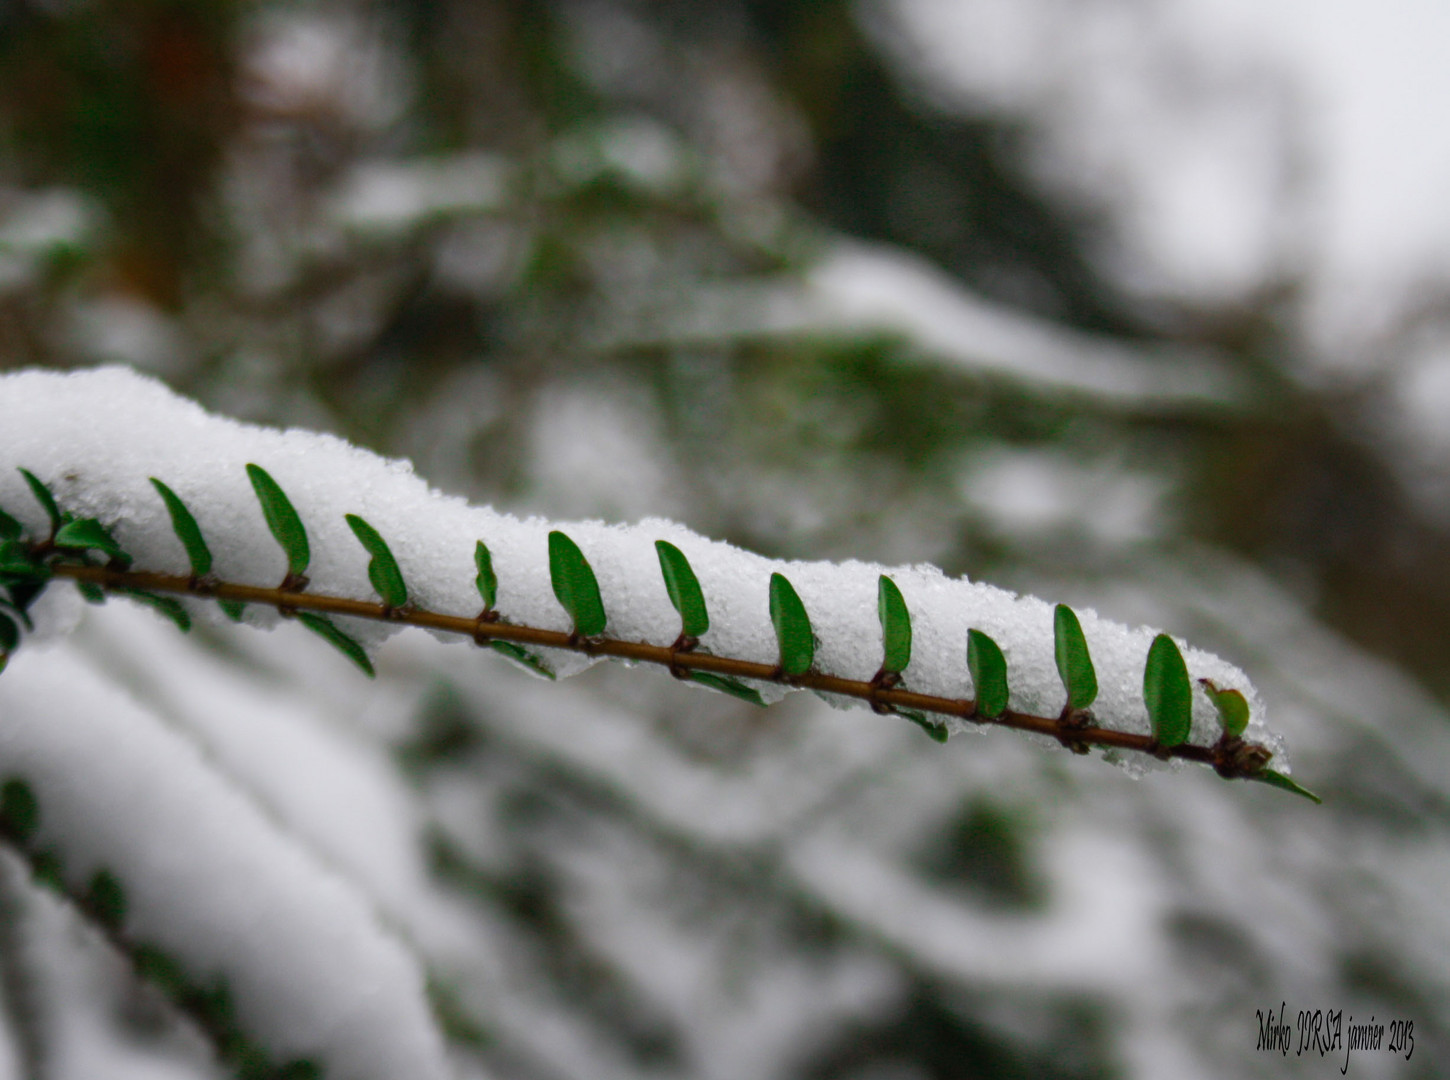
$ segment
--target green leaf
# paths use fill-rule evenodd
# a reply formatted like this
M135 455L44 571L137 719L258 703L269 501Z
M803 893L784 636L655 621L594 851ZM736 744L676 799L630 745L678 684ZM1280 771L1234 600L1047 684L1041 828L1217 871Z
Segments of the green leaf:
M150 481L162 498L170 515L173 530L187 552L193 575L200 577L207 575L212 567L213 557L194 517L179 497L165 483L151 476Z
M1057 669L1068 695L1068 706L1074 710L1085 709L1093 703L1099 691L1095 671L1079 621L1075 613L1067 605L1057 604L1054 613L1055 656Z
M967 659L976 695L976 712L989 719L998 716L1007 709L1009 698L1008 674L1005 658L999 646L989 635L975 629L968 629Z
M814 660L815 640L807 612L797 593L786 578L778 573L772 573L769 591L770 616L778 640L781 670L788 676L799 676L808 672Z
M0 541L17 539L21 535L23 528L20 522L0 508Z
M475 583L486 611L491 611L496 607L498 580L492 564L491 552L481 540L476 542L474 561L478 572Z
M109 558L128 565L132 562L130 555L123 550L108 530L96 518L84 518L65 522L54 535L54 545L59 548L84 551L91 550L100 551Z
M1300 785L1287 775L1268 769L1264 770L1250 778L1277 788L1297 794L1307 798L1318 804L1322 804L1322 798Z
M12 652L17 648L19 641L19 629L16 623L6 615L0 613L0 652Z
M33 881L51 889L58 894L66 896L67 888L64 873L64 864L58 852L50 848L32 854L30 859Z
M322 1080L325 1075L322 1066L309 1059L296 1059L279 1068L276 1073L277 1080Z
M52 576L49 568L41 561L33 557L28 547L19 541L0 541L0 577L24 581L46 581Z
M204 985L190 984L188 993L189 1005L206 1018L213 1027L228 1031L226 1038L229 1045L223 1052L232 1061L247 1048L242 1036L235 1032L235 1006L231 990L223 976L215 975ZM244 1074L251 1080L254 1074Z
M296 617L302 624L328 641L351 660L365 673L370 677L375 676L375 671L361 644L341 630L327 618L312 612L297 612Z
M305 529L294 507L275 480L260 466L248 464L246 469L264 514L267 525L288 558L288 575L298 578L305 573L310 561L310 549Z
M384 539L370 524L357 515L349 514L344 517L362 545L372 556L368 569L369 579L386 607L398 608L407 603L407 589L396 561Z
M548 537L551 581L556 597L574 622L574 633L584 637L594 637L603 633L606 625L606 617L597 581L592 568L575 542L563 533L556 530L550 532Z
M726 693L760 707L765 707L765 702L756 690L733 678L700 671L690 671L689 678L693 681L721 692Z
M683 634L688 637L699 638L709 630L709 617L702 591L695 574L686 557L678 548L664 540L657 540L655 544L665 585L672 604L681 617Z
M1192 707L1191 688L1186 666L1178 647L1167 634L1158 634L1153 641L1148 654L1144 677L1144 697L1152 723L1153 734L1161 746L1172 748L1185 742L1190 732Z
M1235 689L1220 690L1212 680L1204 678L1199 681L1217 710L1221 727L1227 735L1237 738L1243 735L1249 723L1250 713L1248 704L1243 694Z
M54 535L60 528L63 522L63 515L59 509L54 497L46 485L26 469L20 467L18 471L22 474L34 496L46 513L51 525L51 534Z
M494 640L489 643L492 649L534 672L550 680L554 680L556 675L541 658L525 649L513 641Z
M901 592L892 579L882 574L878 584L878 616L882 628L884 657L881 669L886 672L900 674L908 665L911 657L912 635L910 615Z
M179 1002L183 1000L191 985L184 967L172 956L156 946L144 942L132 946L131 955L135 970L141 978L155 986L172 1001Z
M241 601L222 599L217 600L218 606L229 619L234 622L240 622L246 605Z
M0 827L8 836L22 843L27 842L39 828L40 812L38 802L29 784L18 778L10 778L0 788Z
M101 605L105 603L107 598L105 589L97 583L78 579L75 584L82 597L89 603L96 605Z
M162 595L139 589L127 589L125 594L155 609L161 614L176 624L182 632L189 632L192 624L190 615L186 608L174 597Z
M126 896L120 880L108 870L102 868L93 876L88 889L86 900L89 907L102 924L113 929L119 929L125 917L128 905Z
M33 598L26 595L30 589L40 589L44 586L37 586L30 582L16 583L0 583L5 585L7 591L10 595L10 599L0 599L0 604L10 609L20 618L27 631L34 632L34 625L27 612L26 608ZM21 596L15 596L18 590Z
M944 743L948 742L949 733L945 724L928 719L926 715L917 711L901 709L898 713L920 727L930 738L939 743Z

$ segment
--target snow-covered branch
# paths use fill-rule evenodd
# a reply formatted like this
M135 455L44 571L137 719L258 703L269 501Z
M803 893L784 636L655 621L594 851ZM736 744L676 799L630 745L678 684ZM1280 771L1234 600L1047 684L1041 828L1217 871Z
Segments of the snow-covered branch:
M217 581L237 584L226 596L264 601L247 609L246 621L265 626L303 606L339 612L342 630L367 648L411 621L442 633L472 627L476 636L533 644L552 674L573 675L605 654L653 661L691 637L660 561L658 541L665 541L695 578L709 617L696 658L676 651L669 658L673 667L736 675L767 703L800 685L834 696L836 704L908 704L960 721L1016 716L1061 717L1091 707L1092 727L1143 739L1117 742L1122 747L1210 745L1219 737L1220 719L1207 693L1183 703L1182 732L1163 739L1145 697L1145 664L1158 631L1125 627L1084 611L1073 621L1097 674L1092 700L1065 700L1060 616L1043 600L945 576L935 568L774 561L699 536L674 523L650 519L633 526L520 520L431 491L402 461L385 461L328 435L270 430L212 416L152 381L120 368L64 376L30 371L0 380L0 406L14 421L0 438L0 459L14 466L0 474L0 501L33 537L55 532L22 469L42 480L72 517L97 519L141 569L174 574L192 560L194 595L215 594ZM1242 670L1215 656L1184 647L1187 676L1244 694L1248 712L1244 735L1278 748L1262 722L1262 707ZM601 625L584 628L562 602L554 535L561 532L597 584ZM968 655L969 629L1001 647L1010 694L999 708L983 711ZM809 656L801 670L789 670L775 583L783 577L808 614ZM909 637L905 664L883 665L882 577L889 577ZM406 610L371 610L380 587L362 527L406 583ZM182 547L170 503L181 502L213 547L203 568ZM272 485L301 532L302 552L287 551L263 484ZM255 590L281 578L283 591L295 590L305 572L311 604L282 603ZM480 602L481 551L494 582ZM216 618L209 604L189 600L192 616ZM113 561L110 586L125 587ZM153 576L149 587L178 590ZM165 480L165 501L150 477ZM410 616L417 609L444 619Z
M367 651L406 625L490 645L543 674L569 676L606 657L665 665L676 675L765 704L803 687L836 704L903 713L937 735L988 722L1047 736L1083 753L1092 746L1200 761L1220 771L1303 791L1265 763L1280 747L1247 676L1232 664L1161 634L919 567L772 561L657 519L630 526L522 520L431 491L406 462L384 460L328 435L267 429L213 416L152 380L115 368L65 375L30 371L0 378L0 541L2 650L64 633L71 620L61 602L35 603L45 584L66 575L94 594L104 589L145 596L181 621L233 617L263 628L294 614L367 666ZM442 1075L444 1067L416 963L365 908L246 804L208 781L204 768L153 715L51 657L26 648L0 682L0 776L22 780L41 809L36 843L54 845L63 878L82 894L103 870L126 899L115 919L127 939L163 949L197 983L224 980L240 1022L281 1058L318 1058L334 1076ZM267 919L266 950L256 949L260 919Z

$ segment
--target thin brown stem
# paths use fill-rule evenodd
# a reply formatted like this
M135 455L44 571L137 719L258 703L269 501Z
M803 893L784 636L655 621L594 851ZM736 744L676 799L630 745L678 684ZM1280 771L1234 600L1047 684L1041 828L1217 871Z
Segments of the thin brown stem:
M107 567L52 564L54 575L90 582L110 590L136 589L261 604L284 612L303 610L405 624L460 634L483 644L494 639L655 664L676 672L693 670L775 683L859 699L869 705L954 716L970 722L1032 732L1083 746L1090 745L1178 758L1211 766L1226 778L1249 777L1263 768L1259 759L1239 749L1186 743L1164 749L1152 735L1121 731L1084 722L1088 714L1078 713L1066 733L1062 716L1042 717L1009 709L992 718L978 716L975 700L938 697L872 681L856 680L813 671L799 676L784 676L776 665L606 637L583 639L566 632L434 612L422 608L390 609L376 602L214 580L201 587L189 577ZM1245 743L1268 755L1268 749Z

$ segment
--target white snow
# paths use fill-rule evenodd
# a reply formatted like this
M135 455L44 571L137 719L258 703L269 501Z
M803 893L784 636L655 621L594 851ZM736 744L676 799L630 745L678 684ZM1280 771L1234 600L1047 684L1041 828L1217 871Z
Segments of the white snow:
M408 163L372 162L355 167L334 196L331 211L338 224L374 235L402 235L429 218L497 210L503 202L508 176L504 163L493 155L475 154L437 160Z
M924 257L884 244L834 239L823 241L805 278L760 283L714 282L691 288L678 313L660 313L653 305L600 331L594 345L602 350L667 341L677 346L783 335L814 334L849 337L871 334L904 335L911 343L909 362L932 363L1017 381L1039 393L1058 391L1109 404L1150 409L1171 406L1238 408L1245 402L1250 387L1210 348L1135 344L1054 324L977 295Z
M965 369L1010 375L1033 385L1138 405L1190 403L1198 406L1235 403L1244 396L1241 381L1210 350L1126 345L1119 341L1059 327L976 296L928 260L885 245L838 243L815 265L808 278L807 307L820 327L887 330L908 335L918 346Z
M131 995L130 1008L136 1009L134 979L129 962L95 934L80 928L81 919L71 906L48 890L32 886L29 866L17 855L7 851L0 855L0 883L9 935L6 963L17 966L10 987L23 991L25 1001L6 1001L6 1022L25 1029L30 1060L22 1062L17 1039L13 1061L0 1059L0 1080L26 1080L39 1074L53 1080L222 1080L228 1074L214 1062L214 1054L199 1031L185 1031L168 1040L140 1040L117 1019L127 1008L126 996Z
M1039 139L1033 160L1048 182L1110 208L1122 253L1116 264L1132 284L1150 294L1207 299L1253 290L1284 270L1307 275L1306 324L1323 359L1345 360L1346 346L1357 353L1406 300L1403 291L1421 280L1443 281L1450 272L1450 217L1442 193L1450 176L1450 141L1441 117L1450 82L1443 54L1450 9L1434 0L1170 0L895 0L890 8L904 75L931 80L928 92L968 111L1026 115Z
M0 683L0 775L24 777L36 793L42 813L38 845L58 848L71 886L82 892L93 874L105 867L121 879L129 905L123 928L133 941L156 944L178 958L198 985L226 980L244 1029L259 1036L277 1060L312 1058L338 1080L392 1080L397 1077L442 1078L448 1075L442 1043L428 1007L421 969L400 943L383 929L360 894L310 856L206 763L195 747L116 686L82 664L71 650L26 648L14 658Z
M252 461L269 470L297 507L312 541L311 590L320 593L372 599L365 553L343 520L347 512L363 515L389 541L416 603L431 610L470 616L482 607L474 587L473 549L480 538L491 548L499 581L498 609L516 622L565 632L572 624L552 593L547 556L547 533L558 526L576 540L597 573L612 637L669 645L680 623L664 589L653 541L669 539L691 559L709 606L712 624L701 645L710 652L770 664L779 658L767 600L770 575L779 570L794 584L809 611L818 642L817 669L850 678L869 679L879 666L881 645L876 603L878 574L890 571L914 616L914 650L905 685L922 692L958 697L972 695L964 657L967 629L972 626L996 638L1008 659L1014 709L1055 716L1064 699L1053 656L1052 606L1044 600L946 576L932 566L886 568L872 563L778 562L702 537L675 523L649 518L633 526L518 519L432 491L404 461L387 461L326 434L273 430L210 416L155 381L122 368L62 374L28 371L0 378L0 414L13 419L0 434L0 503L38 532L44 520L14 467L24 466L52 485L64 507L107 522L140 567L182 573L187 565L164 508L147 479L158 475L187 502L213 547L216 571L223 579L263 584L280 582L286 561L267 529L243 467ZM1098 721L1123 730L1149 730L1141 689L1143 665L1154 629L1123 627L1084 609L1079 616L1099 673ZM1262 734L1262 707L1242 670L1216 657L1187 647L1189 674L1245 691L1251 703L1255 734ZM1216 724L1207 698L1196 694L1194 738L1210 741ZM396 625L343 620L359 639L374 644L398 629ZM580 654L551 656L561 674L573 674L595 662ZM280 616L252 607L247 618L259 625L274 625ZM785 688L765 685L767 699L783 697ZM221 618L199 602L202 617Z
M0 294L29 285L46 257L78 246L96 229L101 215L97 207L76 192L61 188L53 188L31 193L0 187Z
M384 920L436 955L456 955L465 949L470 934L457 911L432 889L417 838L424 828L408 788L381 743L367 737L366 724L330 722L327 711L271 669L250 677L197 639L180 637L171 623L136 605L112 603L88 610L85 625L67 644L76 644L143 698L161 719L195 743L212 767L254 800L262 812L282 824L294 840L365 893ZM370 686L369 706L407 715L416 705L416 696L388 682ZM339 674L349 683L362 682L344 661Z

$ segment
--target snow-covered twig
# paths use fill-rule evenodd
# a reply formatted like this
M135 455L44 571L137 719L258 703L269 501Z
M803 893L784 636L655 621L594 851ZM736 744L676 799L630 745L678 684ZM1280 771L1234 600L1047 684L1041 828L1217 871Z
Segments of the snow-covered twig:
M403 624L470 637L481 646L497 641L661 665L683 679L696 671L731 678L748 689L743 680L800 688L859 700L883 712L929 714L1049 736L1082 754L1091 746L1133 751L1210 765L1224 778L1258 778L1269 757L1267 747L1226 734L1208 746L1186 742L1165 746L1153 735L1102 727L1092 723L1089 711L1065 707L1056 716L1039 716L1008 709L988 716L974 699L941 697L900 688L883 680L859 680L813 671L791 676L775 665L603 636L591 637L471 616L467 617L276 587L260 587L216 580L202 582L192 577L98 566L59 564L54 567L54 575L92 584L124 596L142 591L265 605L287 613L306 611Z
M443 1046L428 1004L422 968L406 946L382 926L369 901L213 768L194 744L123 690L59 650L25 650L0 679L0 838L25 856L36 879L56 889L214 1042L220 1059L245 1078L388 1080L403 1076L441 1080L448 1075Z
M662 665L680 678L763 705L799 688L833 703L904 715L943 741L951 730L990 724L1050 738L1078 753L1186 760L1307 795L1289 776L1265 766L1280 749L1247 676L1232 664L1158 633L943 574L936 568L772 561L657 519L631 526L522 520L430 491L405 462L388 462L327 435L266 429L209 415L153 380L117 368L67 374L24 372L0 378L0 667L26 636L64 633L65 621L36 601L58 577L70 579L92 601L119 592L151 604L186 629L193 619L230 618L264 628L295 617L371 672L369 649L406 625L488 646L547 678L575 674L603 657ZM29 793L41 813L41 836L67 853L54 875L125 948L147 941L179 961L149 972L193 988L218 978L234 991L239 1031L255 1032L275 1058L318 1057L338 1076L443 1075L442 1053L417 964L353 894L226 787L156 717L92 676L60 672L54 655L26 653L0 680L0 773ZM255 936L233 928L239 902L291 915L268 926L270 945L259 957ZM300 971L291 961L311 938L330 943Z
M366 664L366 649L406 624L484 642L547 675L573 675L603 656L661 664L682 677L765 704L798 687L813 690L833 703L906 713L935 735L985 722L1050 737L1079 752L1093 746L1211 764L1224 776L1282 781L1265 763L1279 748L1246 675L1233 665L1146 628L1132 628L967 580L949 580L935 568L774 561L698 536L671 522L649 519L635 526L521 520L431 492L404 462L383 460L326 435L265 429L213 416L135 372L114 368L66 375L28 371L0 379L0 408L12 421L0 435L0 474L0 505L14 512L10 550L17 560L55 561L53 572L207 618L208 599L262 627L294 614ZM62 510L44 505L52 488L67 517L68 543L56 543ZM177 565L179 539L192 573L167 571ZM248 583L282 578L277 588ZM184 607L161 594L187 596Z

